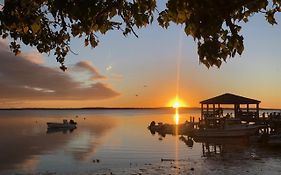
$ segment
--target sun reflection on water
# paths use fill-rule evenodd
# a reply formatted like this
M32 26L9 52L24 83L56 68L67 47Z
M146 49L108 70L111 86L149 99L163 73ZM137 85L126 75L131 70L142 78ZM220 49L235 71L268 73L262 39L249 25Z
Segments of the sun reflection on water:
M175 108L175 110L174 121L176 125L175 128L175 136L178 137L178 126L180 117L179 113L178 108ZM178 167L178 163L179 155L178 156L179 152L179 147L178 149L179 145L178 140L177 138L175 141L175 163L176 167ZM175 174L177 175L179 174L179 170L177 168Z
M179 121L180 117L178 112L178 108L177 107L175 113L174 117L174 121L177 126L179 123Z

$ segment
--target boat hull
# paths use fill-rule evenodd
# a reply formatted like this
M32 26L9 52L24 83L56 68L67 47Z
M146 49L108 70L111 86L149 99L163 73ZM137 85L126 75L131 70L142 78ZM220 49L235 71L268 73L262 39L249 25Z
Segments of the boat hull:
M164 134L171 134L173 135L178 134L183 135L187 135L191 136L194 129L193 125L189 124L181 124L177 125L173 124L164 124L160 125L150 126L147 128L152 132L154 133L157 132L163 135Z
M54 123L48 122L47 124L48 128L57 129L61 128L72 129L76 128L76 124L66 123Z

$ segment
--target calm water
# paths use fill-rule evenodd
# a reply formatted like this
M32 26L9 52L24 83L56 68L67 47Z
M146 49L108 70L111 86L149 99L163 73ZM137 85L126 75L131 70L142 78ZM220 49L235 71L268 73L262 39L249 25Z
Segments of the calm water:
M174 115L172 110L64 110L29 110L19 111L16 110L12 111L0 111L0 174L31 173L45 172L70 173L98 172L104 169L121 169L144 165L150 163L159 163L161 158L174 159L189 160L201 162L208 160L216 153L209 153L203 152L202 143L194 143L193 147L189 147L176 136L168 135L164 138L156 134L152 135L147 128L151 121L173 123L174 121ZM279 167L281 164L281 149L274 150L241 144L236 144L224 147L223 152L229 154L223 154L223 159L219 152L215 159L219 160L240 158L251 164L249 159L258 157L258 160L262 161L261 165L266 167L269 163ZM67 131L47 132L47 127L46 122L60 122L64 118L77 120L78 128L71 132ZM200 110L186 110L181 112L180 117L180 122L188 121L191 115L198 118L200 114ZM211 146L211 152L215 148Z

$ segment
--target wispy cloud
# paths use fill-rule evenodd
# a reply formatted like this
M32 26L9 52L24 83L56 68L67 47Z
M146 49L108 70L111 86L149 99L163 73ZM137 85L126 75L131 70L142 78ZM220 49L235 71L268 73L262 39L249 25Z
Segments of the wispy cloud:
M74 66L74 70L86 71L90 73L91 74L91 78L90 78L91 80L106 79L106 77L100 74L98 70L96 70L98 69L94 67L91 62L87 61L81 61L77 63Z
M114 97L120 94L104 83L94 82L88 87L83 86L83 82L76 81L67 73L63 72L58 69L54 69L43 65L42 59L39 55L33 54L23 54L20 56L14 56L11 52L4 48L5 44L0 41L0 62L1 60L0 69L0 99L12 99L25 100L27 99L38 100L93 100L104 99ZM100 75L93 65L87 62L78 62L75 66L91 71L96 80L106 77Z

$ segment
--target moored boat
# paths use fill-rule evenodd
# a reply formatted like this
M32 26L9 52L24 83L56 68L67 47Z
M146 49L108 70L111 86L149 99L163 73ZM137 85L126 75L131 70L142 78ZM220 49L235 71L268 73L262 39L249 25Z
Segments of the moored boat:
M63 123L49 122L47 122L47 123L48 128L53 128L51 129L59 128L63 128L72 129L76 128L77 123L72 120L69 121L69 122L65 119L64 118Z
M151 133L155 134L155 132L157 132L161 135L171 134L174 135L178 134L183 135L187 135L191 136L194 129L194 123L190 122L186 122L182 124L164 124L161 122L157 124L153 121L152 121L148 128L151 132Z

